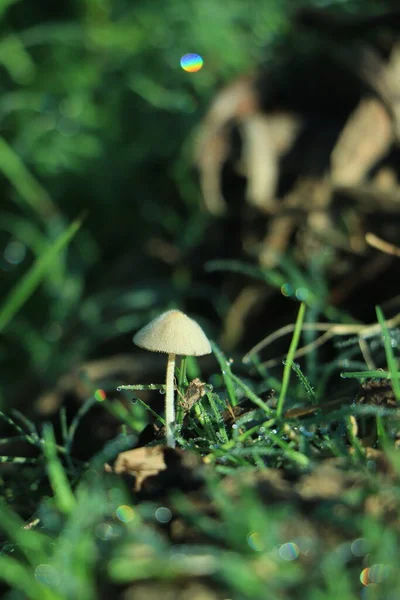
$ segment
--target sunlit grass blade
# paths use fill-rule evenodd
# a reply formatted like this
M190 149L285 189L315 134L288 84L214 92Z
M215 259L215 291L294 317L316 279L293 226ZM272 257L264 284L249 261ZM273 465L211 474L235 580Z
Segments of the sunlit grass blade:
M217 443L218 439L214 430L213 424L210 417L201 400L195 404L194 409L195 414L197 419L203 428L205 434L208 442Z
M22 277L11 291L6 299L0 308L0 332L5 328L26 302L38 287L42 281L46 273L51 266L58 253L67 246L82 225L82 218L74 220L69 227L58 238L52 246L41 257L37 259L26 273Z
M355 420L354 415L349 415L346 419L346 428L348 437L351 445L354 451L355 455L359 459L365 457L365 451L357 435L357 429L355 426Z
M17 423L10 417L6 414L1 411L0 412L0 419L2 420L14 429L29 443L34 444L36 443L36 439L35 439L28 433Z
M31 569L26 565L12 557L8 556L0 556L0 579L13 589L22 592L25 598L29 598L33 600L62 600L63 596L50 589L49 587L38 582L35 577Z
M221 371L226 387L230 403L234 407L237 403L237 397L234 384L233 383L231 368L229 363L220 349L215 342L211 341L212 350L219 364Z
M369 371L349 372L343 372L339 375L344 379L348 378L365 379L363 378L384 379L392 379L392 374L392 373L387 371L381 370L367 370ZM393 379L400 379L400 373L394 373L395 377Z
M7 456L3 455L1 456L0 457L0 464L4 463L8 463L26 465L34 465L38 463L38 459L34 458L30 458L15 456Z
M57 209L47 192L32 175L18 155L4 138L0 137L0 170L9 181L24 201L24 203L28 205L45 221L50 217L57 214Z
M135 385L121 385L117 387L117 391L132 391L157 390L161 390L165 389L165 384L137 384Z
M286 277L276 270L269 270L254 266L254 265L234 260L224 260L217 259L206 262L205 270L209 272L221 271L225 271L239 273L267 282L279 288L285 283Z
M48 476L53 490L56 504L60 511L64 513L69 513L75 507L75 498L69 484L67 476L61 462L58 457L57 448L55 440L53 428L50 424L46 424L43 429L43 436L44 442L43 446L45 457L47 461Z
M121 402L117 401L109 401L111 400L101 398L97 400L108 412L118 419L124 424L131 428L134 431L136 431L136 425L132 414Z
M294 362L290 365L298 377L306 392L306 393L312 404L316 404L317 402L314 390L311 385L307 378L303 373L298 363Z
M394 394L396 398L397 402L400 402L400 373L398 367L396 358L395 358L391 342L391 338L390 333L388 328L382 311L380 307L376 305L376 312L377 316L382 332L385 351L388 369L391 374L392 383Z
M292 339L287 356L282 379L282 385L277 405L277 417L281 418L283 413L283 409L289 384L293 361L300 338L303 323L305 314L306 304L301 303L298 313Z
M32 565L37 561L45 560L46 552L50 543L47 545L48 539L45 535L37 531L31 531L24 529L24 522L6 503L3 499L0 499L0 531L5 534L10 543L19 547L20 551Z
M274 412L258 395L238 377L231 372L231 378L243 391L248 399L261 408L267 415L272 416Z
M213 393L208 393L207 395L210 406L213 412L220 436L224 443L228 441L228 437L224 421L216 403L214 399Z
M140 404L151 414L158 420L160 421L163 426L165 426L165 419L162 417L155 411L144 401L136 396L135 400Z

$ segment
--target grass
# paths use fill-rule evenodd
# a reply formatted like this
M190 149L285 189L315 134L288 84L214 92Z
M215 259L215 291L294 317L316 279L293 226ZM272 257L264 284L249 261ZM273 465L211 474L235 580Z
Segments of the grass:
M191 487L186 470L179 471L180 484L167 480L161 493L149 492L146 500L118 477L103 472L103 465L134 444L138 437L126 433L134 428L141 409L162 426L164 420L143 401L129 405L108 398L106 391L89 397L69 425L63 416L62 439L57 441L50 423L39 429L26 418L14 419L4 414L4 421L15 430L15 440L24 440L37 449L37 458L5 457L25 478L24 493L34 496L30 519L24 522L3 500L0 522L4 545L0 557L0 580L14 590L10 598L44 598L62 600L76 596L95 600L106 587L117 593L124 585L139 590L178 590L194 584L200 576L206 598L262 599L279 597L325 599L370 597L391 598L400 593L400 581L395 561L400 545L400 532L392 519L400 504L396 473L400 474L400 462L394 447L398 411L380 406L351 404L356 392L349 392L341 407L323 412L324 402L292 357L300 340L306 305L300 303L298 317L284 366L278 401L265 401L260 397L269 384L268 372L262 377L236 362L228 361L214 342L212 351L223 376L186 415L178 436L181 449L204 460L189 469L201 483ZM123 432L86 463L75 458L73 438L94 406L110 411L123 427ZM398 376L393 347L383 343L390 371L343 372L342 377L395 381ZM375 433L372 418L376 418L375 451L381 450L390 469L382 472L378 458L367 457L367 438ZM120 387L120 395L128 398L147 390L162 391L162 385L144 384ZM301 397L312 411L304 417L291 418L285 408ZM18 497L14 482L2 480L3 493L13 505ZM183 395L188 385L184 363L177 382ZM180 535L166 528L168 523L180 523ZM389 496L391 511L386 511L384 501ZM40 493L31 483L41 480ZM295 364L296 379L288 378ZM1 442L9 444L12 435ZM316 483L305 486L309 478Z
M0 6L6 36L2 43L1 64L4 87L0 107L4 136L0 138L0 184L4 207L0 214L2 298L0 304L0 595L7 600L76 600L165 598L215 600L397 600L400 596L400 578L396 560L400 553L399 366L399 319L387 320L379 307L376 326L366 327L328 301L329 281L323 265L300 266L288 255L274 270L227 258L227 251L207 239L209 222L199 207L199 192L191 176L192 133L217 88L254 65L282 36L290 34L285 3L203 2L151 2L135 6L122 0L115 9L105 0L80 2L49 15L47 3L39 0L33 13L25 0L6 0ZM131 334L164 309L176 307L193 312L214 340L220 340L220 324L230 308L229 276L242 283L251 279L277 293L283 316L297 312L296 323L283 322L288 338L281 338L282 329L274 331L265 339L280 345L276 352L263 343L246 355L244 347L228 354L214 341L212 359L185 359L177 372L177 399L185 397L193 378L205 382L204 392L186 413L182 407L177 411L178 452L164 455L166 469L145 480L141 491L134 491L134 476L105 469L122 453L144 443L149 448L163 444L163 417L156 357L149 367L139 354L130 364L135 371L126 378L108 368L106 358L133 352ZM189 76L176 66L190 45L204 56L206 66L198 76ZM51 414L38 416L37 403L44 400L54 404ZM361 336L373 361L368 366L359 346ZM332 343L326 356L319 348L329 339ZM16 243L20 256L6 254ZM265 316L265 324L274 323L275 314ZM87 219L74 217L87 207Z
M91 392L71 420L63 408L59 415L60 433L49 423L39 426L17 411L1 414L8 433L0 442L3 447L24 442L34 455L0 457L12 471L0 481L3 495L0 528L2 539L0 579L5 585L5 598L64 600L75 597L95 599L107 589L118 595L127 586L135 593L187 589L201 578L205 598L274 599L278 597L324 599L371 597L390 599L400 592L400 581L394 558L400 549L400 532L392 516L400 510L397 478L400 473L400 463L395 445L398 431L398 411L382 395L380 403L357 403L357 387L350 388L339 402L325 402L324 389L306 376L300 363L294 362L308 308L301 302L280 377L261 366L258 354L245 363L227 358L215 342L211 342L217 371L208 378L213 382L186 415L181 409L177 433L180 449L195 462L189 467L169 466L162 487L136 492L118 476L104 472L104 464L111 464L119 453L134 447L146 422L165 424L162 416L136 394L165 391L163 385L153 383L129 385L85 381ZM341 371L341 378L359 382L390 382L397 400L396 383L400 375L396 357L396 333L389 329L381 311L377 309L379 327L371 341L381 339L383 343L370 347L378 364L385 360L389 370ZM76 438L95 409L109 413L119 425L120 433L85 462L76 456ZM69 242L81 223L75 222L59 240L31 268L20 287L3 306L9 323L52 266L52 256ZM358 344L339 344L337 370L341 353L350 364L363 364ZM176 372L180 396L184 397L189 385L186 360ZM315 355L313 367L323 378L332 368ZM273 387L278 390L277 399L262 396ZM162 438L152 438L150 445L164 443ZM168 524L180 523L179 535ZM268 280L280 283L278 272ZM390 497L390 508L385 506L385 499Z

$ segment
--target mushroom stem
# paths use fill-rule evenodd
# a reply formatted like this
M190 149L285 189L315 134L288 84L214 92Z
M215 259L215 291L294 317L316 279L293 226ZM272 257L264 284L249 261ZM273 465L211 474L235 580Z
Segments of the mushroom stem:
M175 422L174 390L174 384L175 362L176 354L169 354L168 358L166 376L166 386L165 409L166 435L166 440L167 446L174 448L175 446L174 428Z

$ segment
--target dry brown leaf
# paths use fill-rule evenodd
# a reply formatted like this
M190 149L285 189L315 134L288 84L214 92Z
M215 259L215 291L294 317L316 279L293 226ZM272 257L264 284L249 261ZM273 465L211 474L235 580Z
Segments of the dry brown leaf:
M391 381L388 379L368 379L360 385L360 389L358 394L357 403L364 404L382 406L386 408L396 408L397 404Z
M242 163L243 174L247 177L248 181L246 195L248 202L264 212L270 212L276 208L276 197L279 175L279 160L293 145L303 125L302 119L297 115L284 111L267 114L257 112L241 119L240 126L243 140Z
M249 203L263 211L267 212L274 208L277 185L279 174L277 153L272 141L268 118L262 114L256 114L250 116L242 121L240 127L243 139L243 163L244 171L248 179L246 194L247 199Z
M179 401L183 409L184 413L189 412L192 407L206 394L207 385L198 378L194 378L190 383L186 391L184 397Z
M86 362L74 370L61 376L54 388L45 392L38 397L34 405L35 411L42 416L49 416L55 413L63 404L66 396L75 396L78 404L84 402L103 381L111 379L121 380L130 383L136 383L141 377L145 380L147 375L151 376L153 371L163 368L163 357L145 357L121 354L113 356Z
M386 98L387 103L390 107L394 121L394 129L397 141L400 141L400 42L397 42L393 47L385 73L385 80L388 90Z
M305 474L295 486L296 490L303 500L340 500L347 489L363 484L363 475L354 470L348 472L346 460L339 458L324 459L312 472Z
M365 236L366 242L371 246L387 254L395 256L400 257L400 247L393 244L391 244L372 233L368 232Z
M226 209L226 204L221 191L221 180L222 168L228 157L230 152L229 136L234 120L254 112L257 108L256 92L254 88L255 77L251 75L236 80L221 91L214 100L201 128L196 145L196 152L195 161L200 171L200 180L203 197L207 210L214 215L222 215Z
M153 498L167 493L173 489L179 489L186 492L197 489L203 485L204 465L200 456L195 452L160 445L151 447L147 446L120 453L113 466L105 465L105 471L119 475L135 476L134 492L140 492L144 496Z
M349 117L339 137L331 156L331 172L332 180L335 185L352 185L363 181L372 167L386 154L393 141L393 127L391 117L384 105L378 98L364 98Z
M138 448L120 453L117 458L113 466L105 464L105 471L110 473L112 472L119 475L125 474L135 476L135 482L134 491L137 492L141 490L142 485L146 478L156 475L167 468L164 458L164 446L156 446L154 447L146 447Z
M227 594L221 592L219 593L204 584L197 582L192 579L185 582L181 580L177 583L161 582L140 582L129 588L122 594L122 600L214 600L222 600L226 598Z

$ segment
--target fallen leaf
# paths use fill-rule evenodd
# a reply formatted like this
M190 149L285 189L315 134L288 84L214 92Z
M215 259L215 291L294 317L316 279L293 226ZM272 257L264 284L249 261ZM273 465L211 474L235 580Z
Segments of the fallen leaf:
M186 391L184 397L179 401L183 409L184 413L189 412L192 407L206 394L207 385L198 378L194 378L190 383Z
M393 141L393 127L391 117L383 102L375 98L364 98L349 117L339 137L331 156L332 166L332 180L335 185L352 185L364 181L371 168L376 164L386 155Z
M162 446L157 446L153 447L146 447L138 448L120 453L117 458L113 466L105 464L105 472L112 472L119 475L125 474L135 476L135 480L134 491L137 492L141 490L143 482L149 477L156 475L167 468L164 458L164 452L165 448Z
M142 496L151 497L160 496L173 489L178 489L185 491L196 489L203 483L203 463L201 457L196 453L176 448L172 448L161 445L142 447L120 453L113 465L105 464L105 471L119 475L135 476L134 492L141 492Z

